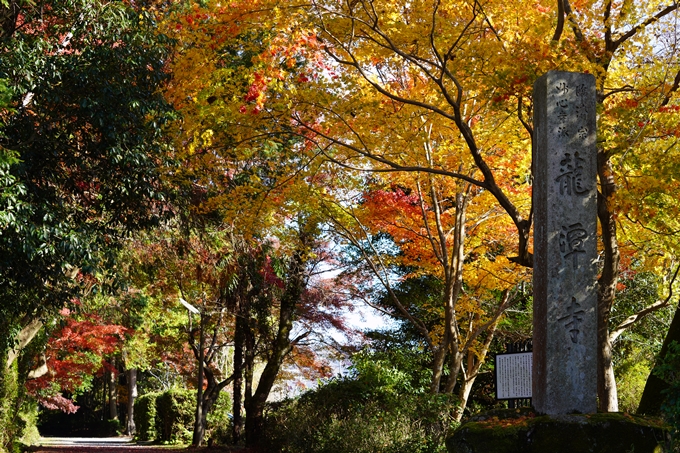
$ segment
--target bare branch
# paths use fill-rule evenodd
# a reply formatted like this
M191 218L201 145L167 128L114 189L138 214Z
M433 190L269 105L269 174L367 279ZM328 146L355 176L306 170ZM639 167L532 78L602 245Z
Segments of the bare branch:
M479 0L475 0L475 7L478 8L484 17L484 20L487 24L496 37L498 41L502 43L502 41L498 32L493 25L489 17L484 11L483 7Z
M485 183L463 174L442 169L420 166L405 166L361 148L333 137L317 129L310 127L296 114L294 118L300 126L335 145L341 146L355 152L360 155L385 165L390 169L376 169L360 168L349 165L334 158L327 153L326 148L321 146L316 140L306 137L310 141L316 144L324 156L333 162L346 168L360 171L377 172L390 172L397 171L420 172L436 174L463 180L479 187L489 189ZM326 109L326 112L338 116L336 113Z
M569 0L562 0L563 4L564 12L571 25L573 31L576 37L577 41L584 42L585 38L583 33L573 13L573 11L570 5Z
M611 16L612 4L612 0L606 0L605 4L605 8L603 18L603 22L605 29L605 47L608 51L612 44L612 27L611 23L612 19Z
M503 291L501 303L489 321L479 326L473 331L470 334L467 338L463 347L461 350L466 350L470 348L478 336L489 328L497 323L500 317L505 311L508 308L515 302L514 292L509 289Z
M612 343L626 330L646 316L663 308L668 306L671 302L673 294L673 286L680 270L680 265L678 265L668 285L669 293L667 297L648 306L627 318L614 329L610 332L609 337Z
M601 99L605 99L610 96L616 94L624 92L634 92L636 91L634 87L630 85L624 85L624 86L620 88L612 89L606 93L602 95Z
M527 131L532 139L533 141L533 129L531 125L524 119L522 111L522 105L523 97L519 95L518 100L518 117L523 126Z
M666 7L658 12L653 16L649 17L638 24L626 33L622 35L617 39L611 43L611 49L606 49L612 52L616 50L619 46L639 32L640 30L664 17L674 11L677 10L680 5L677 1L672 4Z
M668 236L676 236L680 231L680 230L675 230L663 232L648 226L638 219L633 219L627 212L623 215L630 221L639 225L644 229L653 233L657 235ZM672 145L673 147L676 143L677 145L677 141Z
M562 0L565 14L577 41L583 45L586 55L586 56L590 62L597 62L598 60L597 56L593 53L592 48L589 41L585 37L577 20L570 5L569 0Z

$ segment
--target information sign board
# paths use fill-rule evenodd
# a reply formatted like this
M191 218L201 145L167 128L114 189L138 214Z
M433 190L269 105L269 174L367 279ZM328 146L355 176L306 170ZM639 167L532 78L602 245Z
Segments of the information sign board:
M518 353L496 354L495 362L496 400L532 398L532 352L522 352Z

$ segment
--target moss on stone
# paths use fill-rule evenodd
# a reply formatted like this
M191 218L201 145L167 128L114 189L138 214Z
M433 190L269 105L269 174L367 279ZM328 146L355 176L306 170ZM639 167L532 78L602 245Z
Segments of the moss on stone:
M572 453L576 452L621 453L632 451L636 453L660 453L667 441L667 428L657 419L619 413L580 414L552 416L536 414L529 410L518 410L496 411L474 417L459 427L447 441L447 447L450 453Z

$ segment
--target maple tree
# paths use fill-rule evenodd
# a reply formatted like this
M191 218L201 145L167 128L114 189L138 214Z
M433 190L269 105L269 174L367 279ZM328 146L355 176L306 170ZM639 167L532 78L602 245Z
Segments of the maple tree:
M451 179L407 173L390 179L388 188L382 188L378 178L374 178L373 189L363 194L361 202L336 204L333 216L339 237L358 251L348 258L350 269L339 278L352 278L356 285L351 297L367 300L370 305L376 305L371 290L377 281L386 293L380 306L391 315L409 322L420 335L432 355L430 393L451 393L458 387L459 402L456 417L461 418L471 390L503 314L518 298L517 285L528 277L503 256L499 248L509 228L493 204L489 205L483 193L476 191L468 184L450 184ZM420 287L417 297L409 288ZM442 383L445 368L449 371L447 379Z
M182 216L199 230L209 225L217 225L230 235L233 288L221 295L219 302L233 316L234 368L232 376L235 396L245 392L245 400L234 398L234 437L237 441L244 433L248 444L257 442L262 428L264 404L285 361L292 357L323 373L329 369L304 354L311 351L303 342L319 324L333 323L342 328L335 318L334 309L341 303L310 285L309 273L323 254L317 244L318 205L313 204L315 197L323 192L322 184L325 171L319 162L298 152L304 143L288 125L280 129L265 110L265 101L285 102L285 91L306 77L303 64L292 58L277 74L259 72L253 58L263 52L285 54L287 45L282 38L262 27L260 14L249 14L253 4L236 3L227 8L215 4L182 6L170 11L157 10L167 34L176 38L177 46L169 67L174 76L165 93L183 119L173 124L177 145L174 151L179 166L168 169L168 177L185 195L189 205ZM256 386L253 377L255 359L263 361L264 368ZM266 257L278 266L277 272L265 272L265 280L259 272L268 266ZM266 253L260 249L271 240L278 244L276 253ZM302 334L290 338L294 322L307 327ZM194 443L200 444L201 436L195 431ZM245 434L241 412L245 408ZM195 351L200 356L203 349L196 346ZM276 7L268 10L276 15ZM275 320L264 322L267 316Z
M283 117L273 118L278 113L264 108L266 103L284 104L288 102L285 93L307 77L306 61L315 59L299 43L295 46L299 51L294 54L290 52L284 38L268 29L271 24L262 11L282 17L275 4L235 2L227 8L217 3L194 4L158 13L164 31L176 40L175 52L169 65L173 76L164 93L182 118L173 124L176 147L173 152L180 168L170 167L168 176L191 201L190 213L202 215L210 213L223 220L246 237L265 231L280 219L297 215L303 197L308 196L306 185L321 169L312 157L299 153L304 144ZM274 75L256 61L262 53L291 57Z
M230 332L233 328L233 320L225 315L226 307L218 306L231 277L230 248L228 242L216 232L212 235L184 237L178 232L167 228L156 231L154 237L143 235L129 243L124 255L125 270L134 290L154 300L155 308L141 328L146 334L142 342L157 343L145 347L147 354L157 349L159 353L150 362L160 361L175 363L189 382L199 380L195 387L199 390L197 395L194 440L198 439L200 444L205 428L205 416L211 409L221 390L232 381L233 377L222 376L224 371L214 363L229 341ZM180 300L191 307L188 327ZM193 311L199 315L199 321L194 325ZM192 365L191 355L200 363ZM208 385L204 391L204 379Z
M67 309L63 309L60 313L62 317L61 324L50 336L43 354L41 354L43 362L39 372L34 371L29 374L26 386L28 393L36 398L40 404L48 409L58 409L68 413L74 413L78 409L73 400L64 396L63 392L73 395L85 390L90 386L93 375L102 374L110 365L103 358L119 350L128 330L122 326L105 323L100 317L94 314L83 316L74 315Z
M284 124L288 119L277 110L278 105L291 102L287 91L295 90L319 77L313 70L330 70L330 66L320 60L322 46L308 30L302 30L293 22L264 47L257 32L245 33L237 24L247 23L249 17L260 17L246 9L230 8L227 12L213 5L213 9L195 7L183 13L182 20L174 25L179 40L183 43L179 55L173 63L176 77L168 94L185 118L181 126L185 144L189 144L186 162L202 162L197 166L190 164L192 169L199 168L202 176L195 179L212 182L200 184L213 192L220 186L214 183L218 177L210 168L217 168L219 172L230 172L227 188L242 176L233 169L244 169L244 164L235 161L245 155L248 163L253 162L262 169L262 159L252 160L252 147L259 143L265 151L271 148L265 139L276 133L284 137L303 134L303 129L292 130ZM463 233L455 246L461 248L453 254L456 263L447 269L447 309L446 338L439 349L432 388L438 390L445 358L455 336L455 305L462 286ZM320 169L313 159L320 151L312 151L309 146L314 141L307 140L301 143L292 143L291 150L298 154L295 164L303 163L306 174L314 172L315 177L306 181L325 185L328 191L317 193L320 204L329 194L336 173L326 167ZM226 197L207 193L207 201L203 206L218 206L221 211L244 206L230 199L238 193L231 189ZM479 362L470 347L480 333L475 332L461 354L454 353L456 371L464 355L469 354L471 368L478 369ZM262 178L254 178L246 168L244 189L252 193L263 192ZM275 150L277 169L291 161L280 151L288 149L285 145ZM452 143L438 148L433 159L439 159L456 146ZM425 123L416 126L418 131L428 128L427 118L418 118L408 123ZM199 70L187 73L188 62L195 68L197 60L201 62ZM457 371L449 381L449 392L453 389L457 375ZM464 393L468 393L474 378L466 381ZM218 46L215 42L222 43L226 36L233 44ZM404 144L418 132L400 139ZM275 18L281 13L273 7L270 11ZM210 37L210 45L205 45L205 30ZM460 209L463 220L457 223L463 226L465 209ZM448 251L444 250L444 260L448 266ZM251 77L244 82L242 73ZM236 216L226 215L232 222ZM260 47L246 47L254 43ZM272 61L277 67L267 66ZM305 199L307 204L316 202ZM404 119L410 113L404 111Z
M648 268L672 275L670 264L677 247L673 196L677 129L677 90L680 85L675 44L677 3L659 1L649 2L539 1L522 11L502 2L405 2L403 1L313 2L308 7L286 8L283 20L280 11L258 4L265 27L287 42L285 52L263 52L254 57L251 75L263 70L256 84L258 109L249 116L258 122L265 118L289 129L291 120L312 147L308 149L342 166L373 171L418 171L443 175L469 183L489 193L514 224L514 233L505 242L505 254L516 263L532 267L531 244L532 211L527 196L532 182L528 157L531 145L531 85L538 76L554 68L595 74L599 117L598 163L599 191L598 214L601 230L602 269L598 285L598 391L601 410L616 410L616 390L611 359L612 345L621 329L635 324L611 326L609 321L619 276L622 250L635 251ZM443 132L436 139L464 152L474 171L467 173L457 171L459 155L429 160L411 146L415 134L430 123ZM299 55L321 55L322 70L301 84L286 84L286 63L297 55L300 32L310 37ZM299 59L311 68L320 60ZM637 319L655 308L645 307ZM523 166L508 165L523 160Z
M275 248L273 240L244 239L226 228L205 226L191 229L188 237L178 231L167 230L163 235L136 242L131 249L143 252L130 267L139 275L137 285L145 292L163 300L164 311L177 313L184 310L179 300L189 308L188 328L176 323L173 337L185 337L196 362L186 371L198 377L196 417L193 441L194 445L201 445L205 433L206 419L222 390L229 385L233 386L233 419L234 437L238 441L244 433L248 444L257 443L262 428L264 405L284 364L294 361L309 369L316 369L317 376L328 373L329 367L309 356L299 354L299 350L307 350L303 341L310 336L312 330L325 326L344 327L337 319L337 311L343 302L320 292L309 280L309 273L317 259L310 249L315 232L300 233L300 246L281 242ZM220 367L220 360L229 345L233 356L231 368ZM263 368L259 378L255 379L255 367L260 362ZM245 433L243 429L242 409L246 410ZM296 333L292 334L293 322L298 322Z
M119 401L125 403L123 411L124 417L121 421L126 435L133 435L136 431L134 416L135 401L138 393L137 384L138 370L147 368L157 355L150 347L150 340L147 334L149 323L157 320L154 311L157 308L148 297L135 288L130 286L124 269L127 264L125 252L117 254L115 266L106 273L99 275L88 295L83 301L82 312L95 313L108 323L123 326L126 330L125 341L121 344L116 353L107 357L109 365L106 371L106 387L108 387L109 409L109 419L118 420L119 387L118 385L119 375L124 374L125 387Z
M258 136L253 131L253 124L264 124L267 131L277 130L304 136L305 142L294 150L310 163L320 152L336 164L346 166L348 161L337 154L329 156L330 149L321 144L322 139L339 134L352 135L351 139L358 138L362 145L379 147L378 143L389 142L395 148L389 151L395 155L401 153L435 166L442 164L467 166L454 176L468 172L470 176L464 177L468 183L479 183L474 179L473 160L456 150L463 142L436 125L430 116L396 102L382 102L380 93L375 97L356 94L358 102L352 101L352 95L335 96L339 92L363 88L335 67L321 51L329 49L317 38L318 30L306 29L299 23L287 21L290 27L276 21L280 14L274 7L268 20L273 20L280 34L273 38L269 46L258 54L244 53L251 61L242 62L238 69L252 76L241 88L233 86L233 79L240 81L241 73L228 66L224 72L232 83L229 87L235 93L229 97L224 94L224 79L219 79L220 68L211 66L212 59L205 56L213 46L196 50L194 46L188 53L194 62L199 51L214 84L205 84L206 80L200 78L203 70L186 75L186 60L179 59L175 64L181 71L175 84L178 88L183 81L192 87L191 95L185 98L186 91L181 91L183 100L191 98L194 105L184 110L190 125L199 129L192 134L202 139L200 144L211 150L226 140L215 133L215 118L222 120L221 129L228 125L227 133L237 135L249 143ZM488 335L478 351L472 347L480 334L495 323L508 301L507 297L501 304L501 309L490 318L495 321L483 325L481 312L477 311L480 330L469 332L471 338L461 339L457 331L456 308L466 315L476 312L456 305L462 289L465 233L465 216L470 186L461 190L457 197L458 208L454 223L458 225L457 231L447 236L443 231L449 227L442 225L441 211L448 211L440 204L451 203L439 198L444 196L427 190L428 196L433 195L431 214L437 217L439 235L432 233L429 239L440 243L441 250L432 251L427 241L407 244L413 254L423 253L421 248L430 249L430 261L436 261L437 252L444 270L445 292L443 296L446 321L442 322L445 332L439 345L439 339L429 341L436 354L433 369L432 391L439 391L439 384L447 355L451 357L452 376L443 388L449 392L453 390L464 356L468 358L470 377L464 381L461 391L463 406L487 348L494 335ZM199 30L204 28L207 22L234 30L234 16L241 18L249 13L231 9L226 17L221 10L207 8L204 13L191 12L191 24L200 19ZM513 155L500 147L495 150L494 163L499 167L513 160ZM335 184L331 178L338 177L336 172L318 174L330 191ZM328 117L323 123L317 120L311 125L304 123L303 112L313 118ZM226 139L231 154L238 153L240 142ZM314 103L319 96L335 102L331 107ZM412 142L425 142L422 152L413 151ZM343 121L339 108L355 119ZM224 61L224 48L218 48L219 56L215 61ZM385 218L386 212L376 211L370 214L378 218ZM294 107L282 113L280 107L295 102ZM297 130L290 130L291 115L298 126ZM526 205L530 193L526 188L522 194ZM510 184L514 193L521 192L516 188L521 181ZM222 81L217 97L214 81ZM518 149L526 149L528 141L518 143ZM328 72L329 78L318 74L319 70ZM290 19L289 13L296 13L287 8L285 18ZM380 170L374 165L368 164L367 169ZM408 310L403 309L401 314L408 317ZM423 329L426 339L432 334ZM363 129L351 129L356 123ZM320 133L317 126L336 130L325 129ZM321 198L331 198L327 191ZM429 140L422 140L425 134L429 134ZM526 159L518 163L528 166ZM500 188L494 190L505 197ZM376 108L380 115L372 115ZM308 74L316 68L317 73ZM449 246L453 249L449 256Z

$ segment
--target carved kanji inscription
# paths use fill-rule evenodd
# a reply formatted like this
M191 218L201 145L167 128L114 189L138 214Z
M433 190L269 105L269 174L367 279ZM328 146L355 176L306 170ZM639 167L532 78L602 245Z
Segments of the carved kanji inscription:
M578 336L580 332L580 327L583 320L584 310L582 310L580 304L576 302L576 298L572 296L570 305L567 308L567 314L561 318L559 320L569 332L572 343L578 343Z

